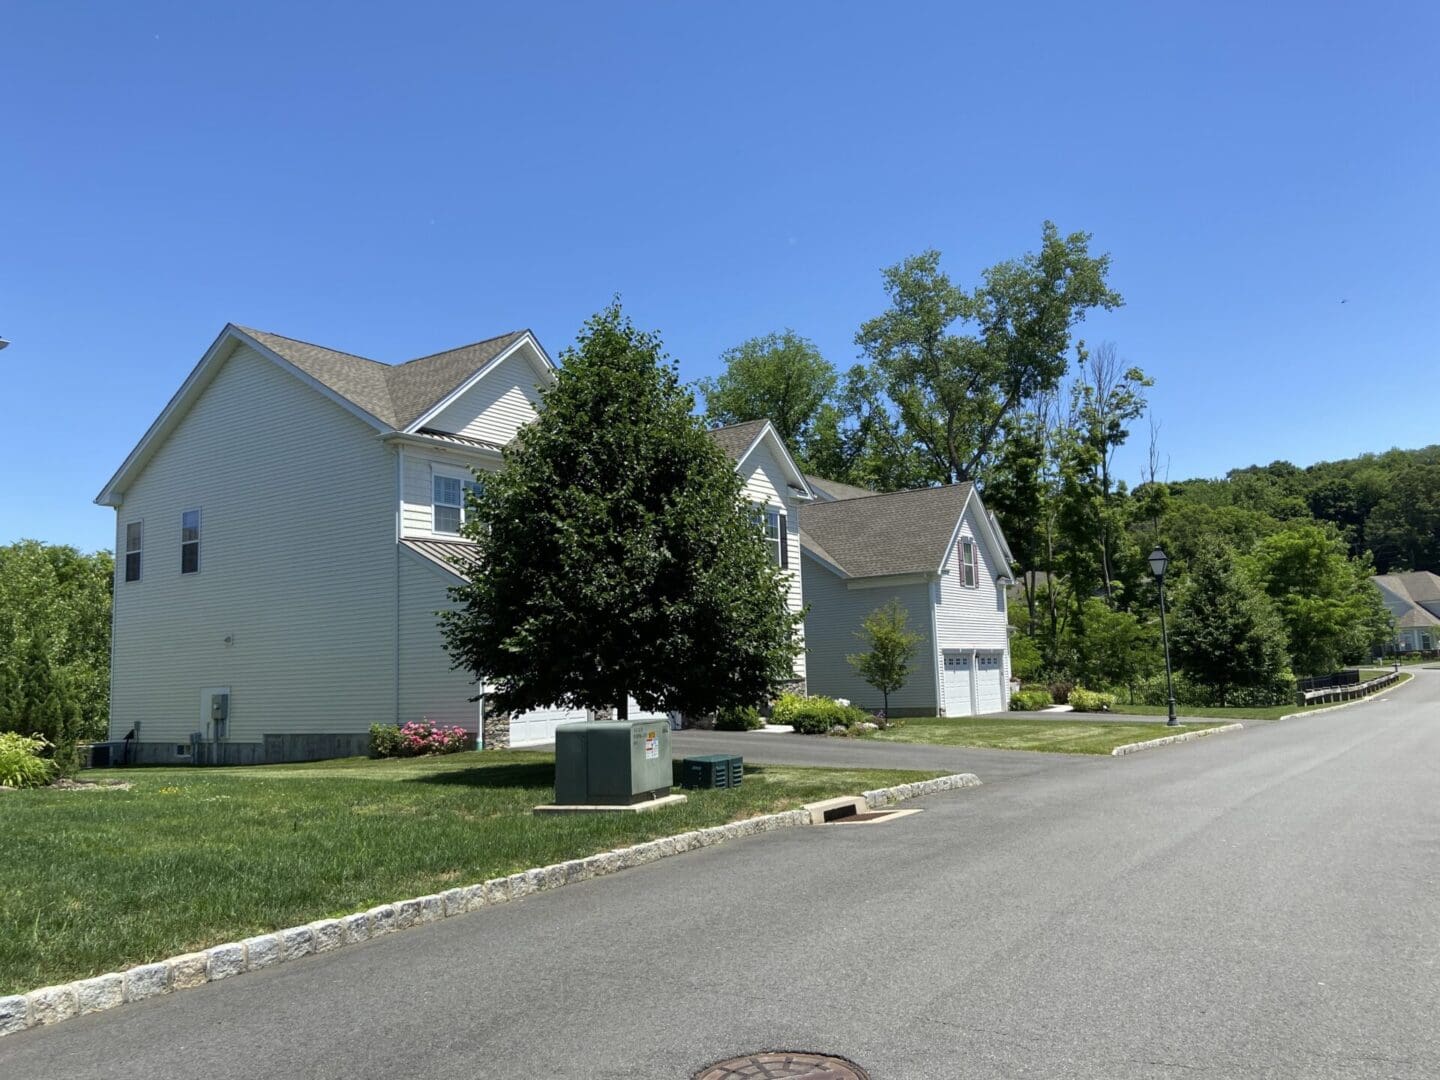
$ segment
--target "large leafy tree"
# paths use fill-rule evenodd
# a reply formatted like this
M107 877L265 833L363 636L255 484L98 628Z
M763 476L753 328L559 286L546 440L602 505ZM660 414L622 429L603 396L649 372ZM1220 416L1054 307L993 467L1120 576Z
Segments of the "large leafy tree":
M0 731L41 734L59 746L102 735L108 713L110 618L114 566L110 552L85 554L72 547L24 540L0 548Z
M1352 560L1346 556L1346 543L1335 533L1314 525L1293 526L1259 540L1248 562L1255 576L1275 604L1287 630L1292 669L1299 674L1329 674L1348 661L1360 661L1372 646L1382 644L1392 636L1392 621L1372 580L1369 560Z
M797 457L804 459L815 438L817 419L839 383L834 369L813 343L789 329L748 340L722 354L725 370L715 379L701 380L698 385L705 398L705 416L711 422L726 424L763 419L771 420L781 438Z
M948 483L979 477L1008 418L1028 401L1056 388L1067 370L1072 328L1093 308L1115 308L1124 301L1106 282L1110 257L1090 255L1088 234L1078 232L1062 237L1051 222L1044 225L1040 250L988 268L978 286L969 292L955 285L940 268L940 253L931 249L906 259L883 272L891 308L862 325L855 340L868 357L907 436L923 459L930 481Z
M1171 630L1172 653L1179 667L1195 681L1209 688L1223 707L1232 689L1274 686L1287 675L1286 633L1267 595L1238 565L1233 551L1219 544L1200 550L1190 568L1189 579L1180 593Z
M793 675L800 618L787 610L784 573L771 561L732 465L707 434L655 335L636 330L616 302L587 322L575 346L565 351L556 385L546 392L540 413L507 450L502 470L486 477L463 529L477 547L467 583L452 590L458 609L442 615L442 629L455 664L484 679L499 711L520 711L544 705L610 709L625 718L629 696L643 708L703 713L760 702Z
M1440 573L1440 463L1412 465L1395 476L1390 491L1373 509L1364 528L1364 536L1374 552L1376 560L1391 570L1431 570Z

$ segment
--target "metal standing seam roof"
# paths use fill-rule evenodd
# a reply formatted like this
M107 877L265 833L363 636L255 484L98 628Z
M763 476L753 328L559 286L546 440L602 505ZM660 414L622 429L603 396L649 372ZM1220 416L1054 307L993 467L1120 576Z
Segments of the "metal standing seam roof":
M475 562L477 548L473 543L463 540L442 540L403 538L398 542L426 560L459 577L464 577L456 563L463 565Z
M808 504L800 510L801 542L816 554L839 567L851 577L868 577L915 573L934 573L939 567L974 486L966 483Z
M526 331L514 331L472 344L393 365L255 329L236 327L328 388L395 429L404 429L448 396L474 374L516 342Z
M833 481L806 473L805 479L812 490L818 492L830 500L840 500L866 497L877 494L875 491L854 485Z

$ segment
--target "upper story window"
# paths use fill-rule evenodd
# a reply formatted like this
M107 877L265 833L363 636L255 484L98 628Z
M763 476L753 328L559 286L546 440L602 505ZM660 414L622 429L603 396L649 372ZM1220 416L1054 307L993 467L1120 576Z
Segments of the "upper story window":
M433 529L437 533L459 534L465 515L466 493L479 495L483 487L477 482L464 480L458 477L435 475L433 479Z
M181 546L181 574L197 573L199 569L200 551L200 510L187 510L182 513Z
M755 503L754 510L756 523L763 528L763 534L772 558L780 568L788 568L788 544L786 515L774 509Z
M975 588L977 584L977 559L974 541L968 538L962 538L960 545L960 560L963 585L967 588Z
M126 525L125 558L125 566L124 581L129 582L141 580L142 564L143 530L143 522L131 522Z

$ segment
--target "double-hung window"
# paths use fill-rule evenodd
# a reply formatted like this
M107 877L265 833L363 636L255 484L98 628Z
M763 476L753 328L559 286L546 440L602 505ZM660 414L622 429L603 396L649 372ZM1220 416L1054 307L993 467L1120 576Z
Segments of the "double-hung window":
M774 509L755 503L754 510L756 524L762 529L767 548L774 562L782 568L788 568L788 544L786 515Z
M465 517L467 494L479 495L482 489L480 483L451 476L435 475L433 479L433 497L434 529L435 533L459 534Z
M187 510L182 512L181 547L181 574L189 574L198 573L200 562L200 510Z
M142 521L127 523L125 548L124 579L127 583L141 580L142 567L143 525Z
M962 538L960 544L960 559L963 585L967 588L975 588L977 584L977 574L976 551L974 541L968 538Z

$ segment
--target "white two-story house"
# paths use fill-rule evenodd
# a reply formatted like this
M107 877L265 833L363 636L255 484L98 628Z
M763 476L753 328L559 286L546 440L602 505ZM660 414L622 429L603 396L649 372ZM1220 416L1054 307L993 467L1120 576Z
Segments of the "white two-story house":
M95 501L117 511L110 738L131 738L132 761L257 763L363 754L371 724L428 719L478 732L484 745L536 744L551 740L556 724L585 715L552 708L512 717L484 715L484 697L469 673L453 669L435 618L459 578L450 557L466 547L459 534L472 473L499 469L502 449L534 415L557 369L531 332L521 331L402 363L389 364L230 324L215 341ZM747 494L764 512L778 561L792 569L790 604L801 611L797 506L812 495L772 428L764 423L717 430L713 435L746 479Z
M803 587L807 604L808 680L810 692L847 699L867 709L880 709L882 695L861 678L846 658L869 648L858 634L867 615L893 601L907 612L909 629L920 636L908 681L889 697L891 715L969 716L1003 711L1008 709L1010 662L1006 587L1013 583L1008 546L999 526L970 483L881 494L810 477L810 485L818 500L801 511Z

